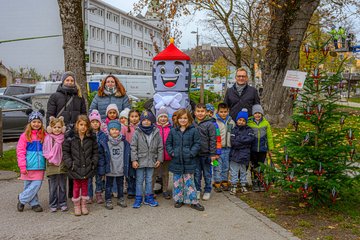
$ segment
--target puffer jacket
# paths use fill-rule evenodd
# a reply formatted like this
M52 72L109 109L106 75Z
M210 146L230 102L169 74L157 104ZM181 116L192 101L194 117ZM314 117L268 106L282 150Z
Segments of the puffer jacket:
M199 121L195 120L194 125L198 130L200 135L201 143L201 147L200 151L199 156L215 156L216 154L216 130L212 119L208 118L204 118L206 119L201 122L197 122Z
M171 125L169 122L166 126L156 125L160 132L160 136L161 136L164 148L163 153L164 156L163 157L164 161L168 161L171 160L171 156L169 155L167 150L166 147L166 141L168 137L171 130Z
M169 153L172 157L172 160L170 161L169 170L175 174L192 174L195 172L196 164L196 157L200 150L201 145L200 140L200 136L198 131L192 124L182 133L179 127L173 128L171 130L169 136L166 141L166 147Z
M230 137L231 131L235 126L235 122L232 120L230 116L226 116L228 117L224 120L217 114L216 115L216 121L219 127L221 138L221 143L223 148L227 148L231 147Z
M66 127L70 124L75 124L79 115L83 114L87 115L86 108L85 99L78 96L78 88L70 89L64 88L61 83L58 88L56 92L51 95L47 104L46 121L48 125L50 116L57 117L58 114L72 96L74 97L71 103L64 110L60 116L64 116L64 120Z
M116 104L120 112L126 108L131 108L131 106L129 102L129 99L127 95L123 96L108 95L108 96L101 97L98 95L96 95L91 103L89 111L91 112L94 109L98 110L101 116L101 119L104 120L106 119L106 108L107 108L109 104Z
M250 160L250 154L252 145L255 139L253 130L248 126L236 126L231 132L231 147L229 160L234 162L244 164L248 164Z
M270 123L263 116L258 124L255 120L254 117L250 117L248 122L248 126L252 128L254 132L255 136L255 141L253 145L251 150L254 152L265 152L273 150L274 146L273 141L271 128Z
M68 169L68 174L69 178L74 179L85 179L95 176L98 162L98 145L95 134L90 133L90 137L85 135L83 141L81 142L79 135L72 130L66 134L64 143L63 144L63 159L65 164Z
M159 130L159 129L154 126L154 130L150 135L151 140L149 145L146 138L146 134L139 128L136 129L131 143L131 161L138 161L139 165L139 168L143 168L147 167L154 168L155 166L155 162L158 161L163 162L163 145Z
M98 156L99 154L98 160L97 169L97 173L99 176L103 176L106 174L105 165L107 164L105 163L110 161L110 153L108 145L108 137L103 131L99 131L96 135L98 146Z

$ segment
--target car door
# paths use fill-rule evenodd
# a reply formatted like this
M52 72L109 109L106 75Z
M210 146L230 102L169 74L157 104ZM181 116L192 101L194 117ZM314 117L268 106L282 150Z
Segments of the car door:
M27 109L31 108L31 105L25 103L19 100L11 98L7 98L1 97L0 100L0 107L2 108L3 126L3 139L15 138L19 137L24 130L27 124L28 118L26 111Z

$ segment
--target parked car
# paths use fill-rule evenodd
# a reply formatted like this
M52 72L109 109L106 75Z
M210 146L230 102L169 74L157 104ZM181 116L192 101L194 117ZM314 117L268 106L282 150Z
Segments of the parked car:
M51 94L56 92L58 88L61 83L61 81L40 81L42 82L37 82L36 85L34 93L42 93Z
M34 102L32 101L34 97L41 96L46 96L50 97L51 94L47 93L29 93L27 94L16 95L12 96L20 99L31 104Z
M4 95L12 96L17 95L23 94L34 93L36 84L11 84L11 85L7 87L4 93Z
M28 122L28 117L26 113L26 109L31 109L31 104L28 103L17 98L11 96L1 95L0 98L0 108L2 109L2 113L3 139L18 138L24 130Z

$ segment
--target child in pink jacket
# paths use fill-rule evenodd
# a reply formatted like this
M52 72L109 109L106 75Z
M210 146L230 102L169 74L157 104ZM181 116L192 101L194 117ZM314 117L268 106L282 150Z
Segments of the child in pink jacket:
M153 186L156 181L156 176L161 176L162 178L162 183L163 197L166 199L171 199L171 195L169 191L168 185L169 179L169 171L168 169L171 158L166 150L166 141L170 132L171 128L171 124L169 122L169 118L167 110L165 107L161 107L157 112L156 119L157 120L156 125L160 132L160 135L162 139L164 149L163 153L163 157L164 161L163 162L160 166L159 168L155 168L153 176L153 182L152 180Z
M26 111L29 116L27 125L24 133L21 134L17 146L17 157L18 165L21 174L20 179L24 181L24 189L18 196L17 211L22 212L26 204L30 205L33 211L38 212L42 212L43 210L39 203L38 197L38 193L41 187L44 176L46 165L42 150L42 146L45 136L45 131L43 123L44 110L36 111Z

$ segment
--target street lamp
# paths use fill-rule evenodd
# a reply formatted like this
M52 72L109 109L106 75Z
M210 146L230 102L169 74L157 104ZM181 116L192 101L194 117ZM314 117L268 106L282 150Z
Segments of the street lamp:
M201 61L201 69L202 73L201 76L200 93L200 103L204 103L204 67ZM196 34L196 63L200 62L199 61L199 34L198 29L197 27L197 31L191 31L191 34ZM202 59L202 56L201 57Z
M97 9L97 7L89 5L89 1L84 1L83 14L83 23L84 41L85 54L86 62L86 73L90 72L90 53L89 34L90 34L89 15L88 11L98 10ZM87 13L86 17L87 21L87 25L85 22L85 12Z

